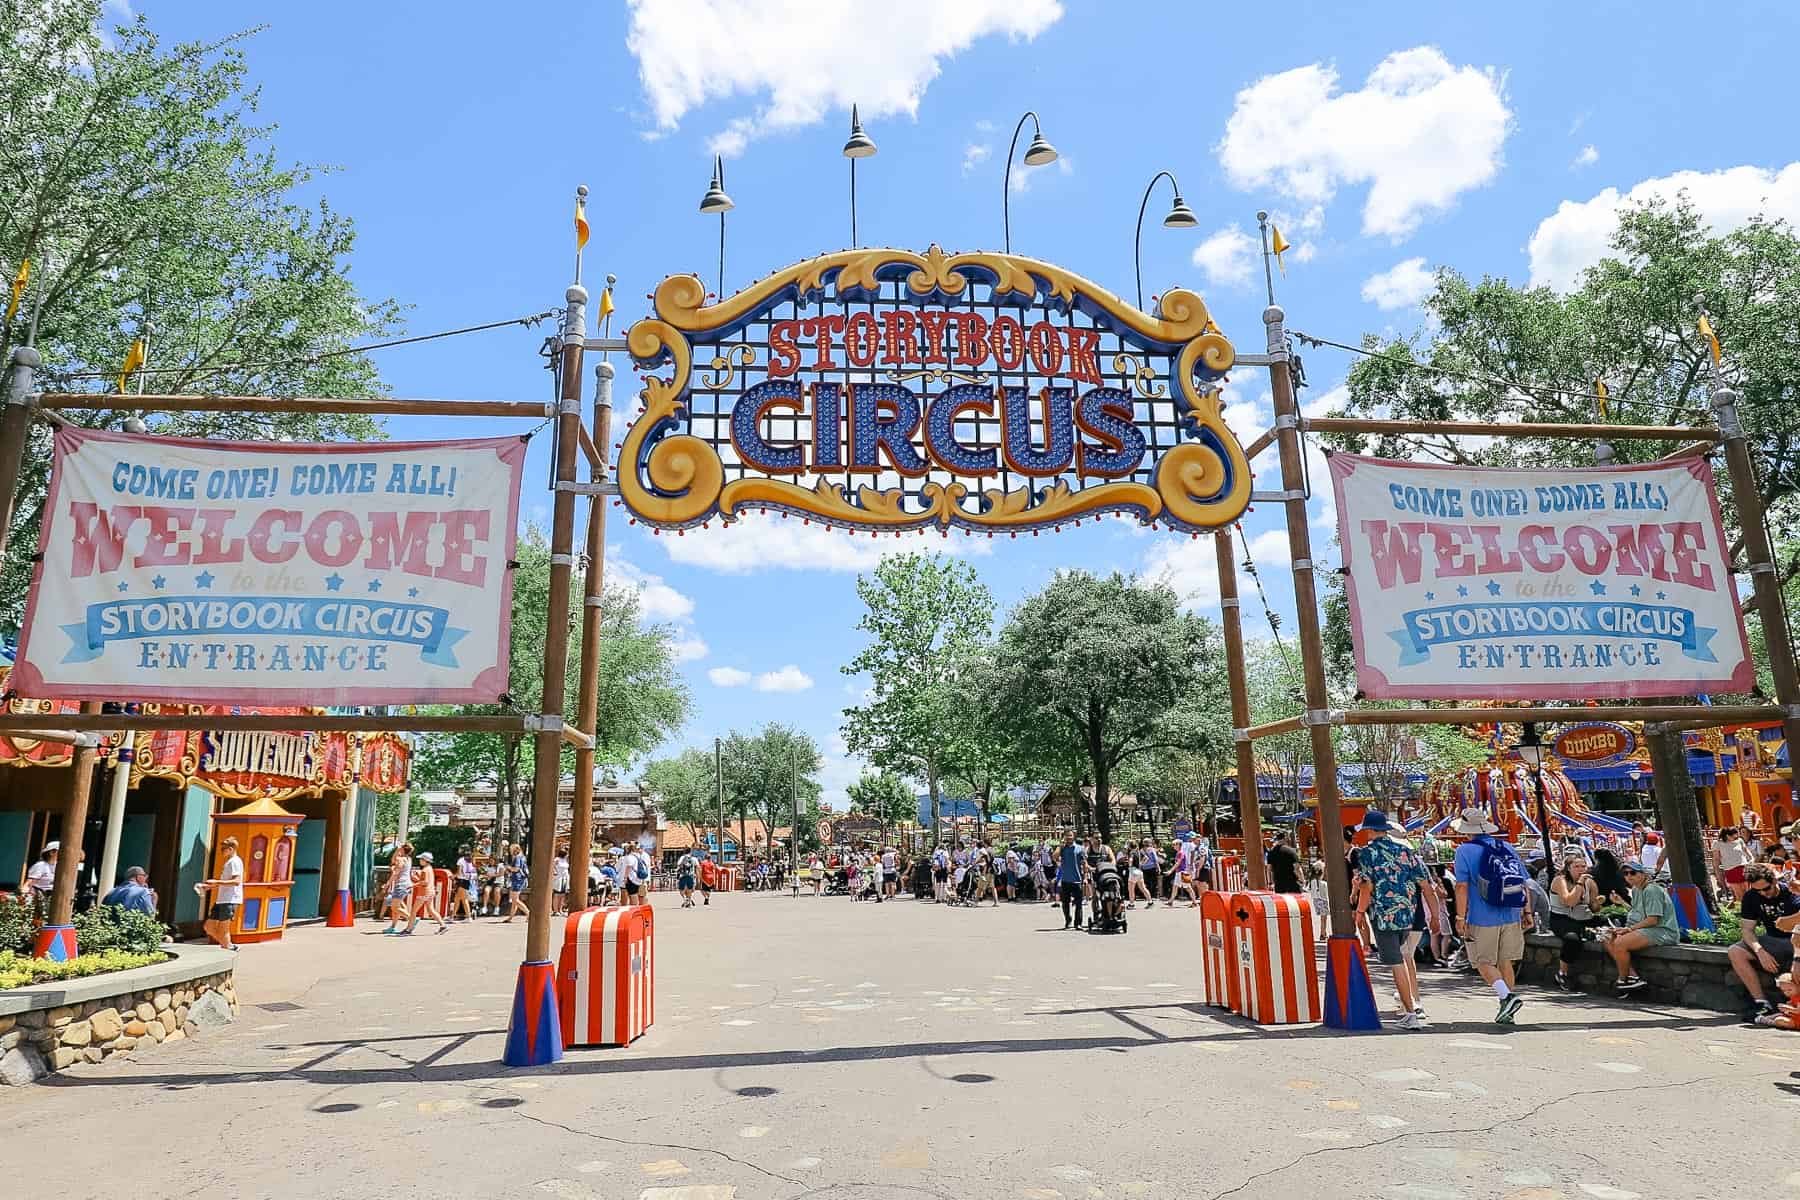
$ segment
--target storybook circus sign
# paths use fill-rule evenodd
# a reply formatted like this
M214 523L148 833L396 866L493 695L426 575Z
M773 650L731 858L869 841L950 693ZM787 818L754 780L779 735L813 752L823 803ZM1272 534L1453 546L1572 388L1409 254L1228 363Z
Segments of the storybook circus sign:
M1645 698L1751 691L1755 680L1710 470L1704 460L1573 470L1466 469L1339 455L1331 459L1357 659L1359 690L1368 697L1539 699Z
M268 445L141 437L59 428L40 550L19 650L15 684L25 696L250 704L346 705L492 702L505 690L513 547L524 446L522 439L378 445Z
M1235 358L1198 295L1174 288L1149 315L1075 275L1036 260L993 253L946 254L933 245L924 255L892 249L843 251L791 266L713 305L695 276L670 276L654 292L655 314L630 328L627 346L640 368L671 370L646 381L644 408L623 440L619 478L620 498L639 521L677 530L756 509L869 532L939 529L1014 534L1114 512L1196 534L1235 521L1249 502L1251 481L1243 450L1221 419L1218 385Z

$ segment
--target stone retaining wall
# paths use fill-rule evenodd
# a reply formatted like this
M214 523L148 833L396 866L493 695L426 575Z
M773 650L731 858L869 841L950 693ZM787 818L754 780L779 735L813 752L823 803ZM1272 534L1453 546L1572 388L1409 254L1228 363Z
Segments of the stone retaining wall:
M1726 947L1684 944L1637 951L1633 957L1635 970L1651 986L1631 994L1631 1000L1644 1000L1737 1014L1749 1007L1748 994L1730 967ZM1579 991L1613 996L1618 973L1612 960L1597 940L1583 942L1581 957L1572 967L1572 978ZM1544 935L1528 935L1525 957L1518 969L1520 979L1550 986L1560 955L1560 940ZM1764 977L1769 994L1774 995L1772 978Z
M200 1031L235 1021L238 1007L232 973L228 971L171 985L121 993L76 1004L0 1015L0 1084L22 1085L79 1062L97 1063L147 1045L180 1041Z

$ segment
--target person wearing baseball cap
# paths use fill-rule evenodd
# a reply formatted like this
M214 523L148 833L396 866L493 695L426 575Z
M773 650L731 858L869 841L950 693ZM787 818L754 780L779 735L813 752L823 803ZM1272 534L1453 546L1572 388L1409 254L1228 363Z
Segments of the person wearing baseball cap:
M1622 870L1631 889L1631 902L1626 926L1601 930L1603 946L1612 957L1618 972L1616 989L1622 996L1650 986L1633 969L1632 952L1645 947L1675 945L1680 935L1675 906L1668 892L1654 881L1648 867L1641 861L1634 859L1623 864Z

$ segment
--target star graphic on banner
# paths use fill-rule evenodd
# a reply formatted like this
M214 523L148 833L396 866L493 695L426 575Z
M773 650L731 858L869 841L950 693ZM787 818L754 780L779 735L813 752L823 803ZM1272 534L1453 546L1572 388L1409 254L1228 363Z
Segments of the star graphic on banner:
M371 579L368 584L367 591L371 593L375 593L380 591L382 585L380 579Z
M1596 580L1590 586L1592 593L1597 596L1604 596L1607 590L1606 585Z
M1490 580L1486 585L1486 589L1491 596L1500 596L1502 589L1498 582Z
M166 586L167 580L163 575L159 574L151 580L153 587L157 590L163 590Z
M1655 594L1656 600L1665 600L1667 597L1667 592L1658 590Z
M1435 591L1426 591L1424 594L1424 599L1429 602L1435 600Z
M1459 584L1456 590L1459 597L1467 597L1469 593L1467 586Z
M340 590L344 580L342 576L334 572L332 575L326 577L324 581L328 591L336 592Z
M204 571L195 577L195 587L202 589L210 589L215 580L215 576L208 571Z
M1633 584L1630 588L1630 594L1634 597L1639 597L1642 593L1642 589L1640 585Z
M130 586L128 582L122 581L117 585L117 590L121 593L127 592Z
M409 598L416 598L419 594L419 589L416 587L408 587L407 594Z

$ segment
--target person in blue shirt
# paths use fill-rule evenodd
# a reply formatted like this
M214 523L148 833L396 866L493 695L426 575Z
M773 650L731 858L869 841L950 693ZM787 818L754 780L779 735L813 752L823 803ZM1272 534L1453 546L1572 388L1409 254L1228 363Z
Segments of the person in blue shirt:
M138 911L152 916L156 915L157 898L155 892L147 886L147 873L143 867L133 866L126 870L123 882L111 890L102 898L101 903L132 911Z
M1083 869L1086 853L1084 848L1076 844L1073 832L1065 833L1064 841L1058 853L1056 878L1065 922L1064 929L1083 927ZM1071 927L1071 901L1073 905L1073 922Z
M1500 999L1495 1023L1512 1024L1523 1002L1516 992L1515 962L1523 956L1523 920L1526 907L1509 908L1491 903L1481 894L1481 865L1488 846L1496 845L1509 855L1512 848L1494 837L1500 830L1479 808L1466 808L1450 829L1453 833L1471 838L1456 849L1454 863L1458 934L1465 939L1469 960Z

